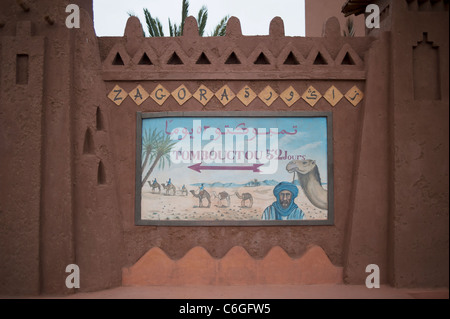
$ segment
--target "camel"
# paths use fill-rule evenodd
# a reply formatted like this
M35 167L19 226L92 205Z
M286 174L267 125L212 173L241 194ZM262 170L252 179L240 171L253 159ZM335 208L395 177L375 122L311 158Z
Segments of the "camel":
M159 183L155 182L151 183L149 180L148 183L152 189L152 192L154 192L155 188L157 188L160 194L161 192L161 188Z
M207 208L209 208L211 204L211 201L210 194L205 190L200 191L199 194L195 194L195 191L193 190L189 191L191 192L193 196L199 198L199 207L205 207L202 204L203 199L206 198L207 202L208 200L208 204Z
M172 190L174 196L176 193L176 187L172 184L166 186L163 182L163 184L160 185L166 190L166 195L170 195L170 190Z
M249 193L243 193L242 196L237 192L235 193L238 198L241 199L241 207L246 207L251 208L253 204L253 198L251 194ZM246 200L250 201L250 206L246 206L245 202L248 201Z
M313 205L321 209L328 209L328 192L322 186L319 171L315 160L296 160L292 161L287 164L286 169L289 173L297 173L298 179L301 186L306 196L310 201Z
M230 205L230 196L227 192L223 191L224 192L220 192L217 196L216 192L213 192L213 194L214 198L218 198L219 200L219 205L222 207L229 207ZM225 200L227 201L227 205L222 205L222 201Z

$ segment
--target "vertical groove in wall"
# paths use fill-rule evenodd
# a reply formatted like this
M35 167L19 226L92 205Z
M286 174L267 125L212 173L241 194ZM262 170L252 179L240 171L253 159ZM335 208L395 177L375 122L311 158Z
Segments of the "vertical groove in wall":
M439 54L439 47L435 46L432 42L428 40L428 34L423 32L423 40L413 47L413 73L414 95L414 100L441 100L441 94L440 71Z
M387 155L389 163L388 170L388 180L389 182L387 186L388 200L388 209L387 216L388 226L386 243L388 247L386 247L387 255L387 259L386 261L388 270L386 278L389 284L393 285L394 281L394 273L393 269L394 263L395 238L394 233L394 203L395 199L394 190L395 192L394 183L394 160L395 156L394 147L391 143L387 148L389 153ZM388 130L387 135L390 141L394 140L393 136L394 134L393 122L394 114L392 107L394 102L392 85L387 85L388 90L386 98L387 102L386 111L387 109L387 126ZM386 32L383 35L385 46L387 69L392 70L392 55L391 57L392 39L391 34ZM393 83L393 77L391 72L386 79L389 83Z
M71 50L69 58L70 64L70 73L69 98L70 96L69 105L69 111L70 117L69 121L70 145L71 143L70 152L70 185L71 207L71 231L69 243L70 243L70 250L71 254L70 258L74 264L77 264L76 237L77 222L76 215L76 208L77 210L75 191L76 177L75 164L75 160L77 157L75 153L74 146L77 145L76 123L75 122L77 118L77 108L75 104L76 102L74 89L75 81L75 40L75 33L71 31L69 41ZM71 294L76 292L72 289Z
M94 154L94 142L92 133L90 129L91 128L87 128L85 132L83 144L83 154ZM73 143L72 145L74 145Z
M17 54L16 59L16 84L24 85L28 84L29 72L29 58L28 54Z
M98 164L97 175L97 183L98 185L102 185L106 184L106 174L105 167L102 161L100 160Z
M46 180L45 176L46 166L46 162L45 160L46 156L47 142L45 138L46 126L47 110L46 105L47 79L44 75L42 85L42 97L41 101L42 105L41 126L41 130L40 134L41 138L41 145L40 156L41 160L40 183L41 188L40 189L39 226L39 294L43 294L45 292L44 283L44 250L45 252L44 244L43 231L44 229L43 220L45 209L44 199L45 197L45 192L44 192ZM49 55L45 54L46 41L44 39L43 69L45 74L46 65L48 65L47 59Z
M99 106L98 105L96 112L96 130L99 131L103 131L105 127L103 115L101 110Z

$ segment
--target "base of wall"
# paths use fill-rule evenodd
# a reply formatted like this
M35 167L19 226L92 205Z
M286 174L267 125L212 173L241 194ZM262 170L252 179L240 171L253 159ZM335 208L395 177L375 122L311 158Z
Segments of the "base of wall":
M343 268L334 266L320 246L312 246L299 258L293 259L280 247L273 247L263 259L255 259L249 255L245 249L239 246L232 247L222 259L213 258L203 247L197 247L191 249L185 256L178 260L172 260L159 248L155 247L151 249L132 266L122 270L122 286L155 286L186 285L289 285L338 284L343 283Z

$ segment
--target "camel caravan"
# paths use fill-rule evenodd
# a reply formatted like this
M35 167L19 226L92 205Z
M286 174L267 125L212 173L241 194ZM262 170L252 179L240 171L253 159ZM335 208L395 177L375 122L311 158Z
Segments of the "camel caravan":
M254 198L252 194L248 192L242 192L234 191L234 193L229 193L225 190L208 192L205 188L205 184L201 184L196 190L188 190L184 184L181 188L178 188L172 183L170 178L166 183L159 184L155 178L152 182L147 182L151 189L151 193L156 194L160 194L166 196L188 196L190 192L194 198L198 199L198 206L196 205L193 207L206 208L210 208L214 200L214 205L219 208L227 208L231 207L231 197L235 196L237 200L237 206L241 208L252 208L254 203ZM327 190L323 188L318 168L315 160L295 160L287 163L286 170L290 173L294 173L294 178L297 175L299 185L303 190L304 194L313 206L320 209L328 210L328 197Z
M213 190L211 194L206 190L205 191L203 183L200 187L198 191L192 190L188 191L185 185L178 189L170 180L166 183L159 184L155 178L152 182L149 181L147 182L151 189L151 193L156 194L160 194L166 196L188 196L189 193L191 193L193 197L198 198L199 203L197 207L206 208L210 208L212 203L212 199L217 202L217 206L222 208L226 208L231 206L231 198L234 194L229 194L228 192L224 191L217 193ZM235 196L239 199L241 208L251 208L253 205L253 195L247 192L240 194L239 192L235 192Z
M316 160L291 160L285 167L289 177L285 181L269 180L259 181L255 179L243 184L221 182L190 184L182 185L181 179L173 180L163 180L164 183L159 183L154 177L150 182L146 181L146 193L143 198L146 219L175 220L298 220L306 219L313 220L322 220L327 218L328 212L328 198L327 183L322 184L321 176Z
M152 182L148 181L147 183L148 183L151 189L151 192L155 194L156 193L161 194L161 188L165 190L164 191L163 195L172 195L170 196L181 195L188 196L188 192L184 184L180 189L177 190L176 186L172 184L170 178L167 183L164 183L160 184L156 181L156 177Z

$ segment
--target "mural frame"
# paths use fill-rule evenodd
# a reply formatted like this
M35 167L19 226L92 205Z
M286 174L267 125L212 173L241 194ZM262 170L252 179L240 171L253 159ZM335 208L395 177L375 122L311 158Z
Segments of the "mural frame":
M234 111L224 112L204 111L202 112L136 112L136 145L135 162L136 166L135 185L135 216L134 220L136 226L311 226L331 226L335 224L334 215L334 172L333 149L333 116L332 112L318 112L300 111L276 112L248 112ZM326 219L280 220L179 220L143 219L141 206L142 202L142 166L142 129L144 120L159 119L172 119L174 118L195 119L228 118L255 119L304 118L322 118L326 120L326 138L327 144L326 148L327 186L327 194L328 206Z

